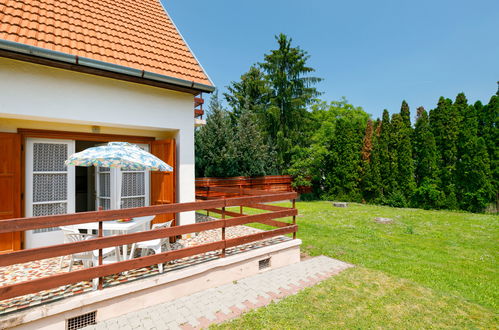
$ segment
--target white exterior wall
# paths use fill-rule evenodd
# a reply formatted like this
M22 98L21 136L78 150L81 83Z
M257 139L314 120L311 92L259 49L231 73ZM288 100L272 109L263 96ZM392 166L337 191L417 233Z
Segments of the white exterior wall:
M195 200L194 173L194 128L193 95L135 83L128 82L29 63L4 58L0 58L0 118L11 118L42 121L114 127L156 131L174 131L177 145L177 202L190 202ZM194 212L180 214L180 224L194 223Z

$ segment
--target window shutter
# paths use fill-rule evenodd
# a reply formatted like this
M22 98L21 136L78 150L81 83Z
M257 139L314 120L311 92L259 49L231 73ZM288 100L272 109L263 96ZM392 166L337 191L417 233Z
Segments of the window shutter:
M151 142L151 153L173 167L174 168L174 172L161 172L151 171L151 205L158 205L175 203L176 189L176 175L177 171L176 160L176 144L174 139L170 139L166 140L159 140ZM174 213L168 214L158 215L152 223L162 223L176 218ZM175 220L171 225L176 225Z
M0 133L0 222L5 219L17 218L21 217L21 138L20 134L10 133ZM7 233L0 234L0 253L17 250L21 249L21 232Z

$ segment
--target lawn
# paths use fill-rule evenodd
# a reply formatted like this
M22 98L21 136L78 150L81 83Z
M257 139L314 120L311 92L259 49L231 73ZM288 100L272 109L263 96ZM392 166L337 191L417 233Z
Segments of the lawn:
M499 268L498 264L499 216L445 211L431 211L351 204L346 208L334 208L330 202L300 202L296 204L300 212L298 237L303 240L302 250L313 256L322 254L348 262L357 266L325 281L319 285L264 308L246 314L241 318L219 326L223 328L395 328L440 328L444 327L463 328L499 328L498 313ZM393 218L394 223L382 224L373 221L376 216Z

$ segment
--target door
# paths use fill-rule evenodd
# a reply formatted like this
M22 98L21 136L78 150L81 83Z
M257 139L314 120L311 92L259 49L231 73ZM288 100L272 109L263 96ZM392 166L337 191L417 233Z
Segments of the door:
M25 215L29 217L71 213L75 213L75 175L74 166L65 166L64 162L74 151L75 142L71 140L43 139L28 138L26 142L26 201L25 206L26 210ZM57 226L53 228L45 228L34 230L26 231L26 248L33 248L63 243L63 235L61 231Z
M0 221L6 219L17 218L21 217L21 138L19 134L11 133L0 133ZM0 234L0 253L19 250L21 246L21 232L9 233Z
M105 210L112 209L120 209L146 206L150 205L150 199L149 186L150 182L149 171L139 170L122 170L118 168L112 168L98 167L96 170L96 203L97 207L101 207ZM149 145L143 144L136 145L149 152Z
M174 168L174 172L151 172L151 205L158 205L175 203L176 199L175 183L176 179L176 144L174 139L169 139L167 140L163 140L153 141L151 144L151 153L165 162ZM169 221L176 218L174 213L168 214L158 215L152 223L159 223ZM176 224L174 221L172 225Z

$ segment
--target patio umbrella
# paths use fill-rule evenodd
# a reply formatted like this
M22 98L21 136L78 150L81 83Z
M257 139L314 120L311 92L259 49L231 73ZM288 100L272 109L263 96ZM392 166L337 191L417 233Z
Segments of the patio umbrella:
M143 150L136 145L125 142L109 142L107 145L92 147L80 152L72 154L64 163L68 166L84 166L109 167L120 168L123 170L148 170L155 171L172 172L174 168L155 156ZM118 180L118 186L116 199L118 204L121 199L121 180Z
M110 142L106 145L102 146L92 147L72 155L65 161L66 165L82 166L113 167L120 168L124 170L145 170L171 172L174 169L169 165L155 156L143 150L136 145L125 142Z

